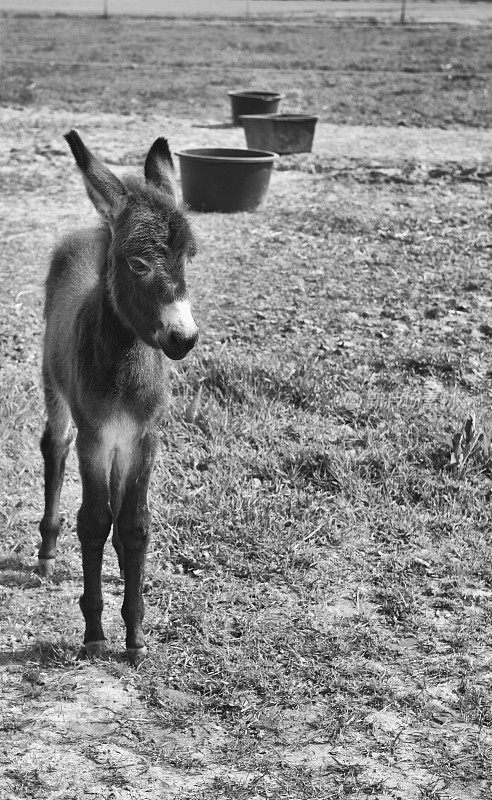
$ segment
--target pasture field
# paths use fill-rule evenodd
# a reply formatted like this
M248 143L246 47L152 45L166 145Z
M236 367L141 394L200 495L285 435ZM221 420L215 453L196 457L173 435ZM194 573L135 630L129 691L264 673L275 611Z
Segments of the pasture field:
M138 0L107 0L108 13L112 16L121 15L212 18L217 17L285 21L310 17L328 20L351 19L393 23L400 18L401 0L216 0L212 3L208 0ZM406 0L406 21L422 23L490 24L492 20L492 9L487 1L460 0ZM44 13L102 15L105 0L0 0L0 10L21 13Z
M487 109L451 80L449 94L420 110L415 84L411 102L392 95L359 124L367 85L357 84L344 117L335 95L318 127L313 153L279 159L265 208L253 214L192 215L201 248L189 278L202 340L194 352L170 371L171 400L151 489L153 528L145 593L149 656L135 671L123 661L122 588L114 553L108 545L103 572L108 659L90 663L81 658L81 562L74 526L80 491L75 454L70 455L62 498L63 528L54 579L46 583L34 571L43 496L39 439L44 423L39 369L42 335L42 286L51 248L60 234L96 218L61 135L73 126L116 172L139 169L155 136L167 135L174 150L192 144L240 146L244 133L225 125L226 42L239 32L222 24L199 30L176 25L169 43L195 30L186 58L208 62L217 33L217 77L202 72L204 102L190 77L187 90L194 103L193 116L184 99L166 94L146 103L146 71L66 71L5 63L0 125L1 314L0 319L0 534L0 798L155 800L306 800L481 800L492 795L492 614L490 293L492 138L485 126ZM39 53L43 36L48 53L88 59L86 22L77 20L70 51L62 39L64 20L31 20L32 54ZM488 57L481 37L452 28L434 34L441 49L458 47L463 71L484 69ZM410 47L410 31L393 53L415 58L420 67L439 63L438 46L422 32L422 50ZM455 445L462 462L452 465L450 441L471 414L481 438L468 455L464 442ZM156 20L135 23L146 63L158 64ZM130 23L109 21L106 46L94 45L99 60L124 50L118 42ZM333 35L333 65L364 59L362 49L346 53L350 28ZM9 48L26 46L25 20L10 18ZM269 60L257 37L257 52L242 53L243 63ZM420 127L396 127L398 108ZM296 73L303 104L322 90L313 85L311 96ZM280 40L279 28L266 28L263 43ZM316 31L312 28L310 57L318 64ZM101 84L103 74L111 91L100 96Z
M0 103L27 105L47 104L54 108L149 115L157 113L200 121L229 118L227 90L234 88L268 88L285 93L284 110L311 110L326 122L449 127L460 125L491 127L490 74L492 70L492 29L487 27L327 25L319 21L283 25L271 22L251 24L218 20L214 24L185 20L114 18L107 20L83 17L38 17L6 16L1 25Z

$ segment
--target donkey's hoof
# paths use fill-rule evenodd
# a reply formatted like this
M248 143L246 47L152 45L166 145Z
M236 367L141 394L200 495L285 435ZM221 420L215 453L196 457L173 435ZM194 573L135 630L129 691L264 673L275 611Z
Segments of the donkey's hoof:
M101 641L85 642L85 650L88 658L92 659L99 658L99 659L104 657L106 652L106 640L99 640Z
M40 576L44 578L48 578L52 576L54 572L55 564L55 560L53 557L52 559L38 558L38 572Z
M148 650L146 646L141 647L133 648L126 648L126 656L131 666L137 667L142 661L146 658Z

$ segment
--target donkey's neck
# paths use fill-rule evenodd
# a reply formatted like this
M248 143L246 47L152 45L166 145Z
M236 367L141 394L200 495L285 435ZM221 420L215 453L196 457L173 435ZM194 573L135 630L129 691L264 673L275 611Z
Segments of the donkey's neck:
M95 288L94 297L97 322L95 333L97 344L101 353L106 353L111 360L120 353L126 351L134 346L138 340L136 335L129 326L124 323L116 312L112 302L108 279L110 263L111 232L108 225L98 230L99 255L98 259L99 263L97 270L98 278Z
M100 278L94 288L92 299L92 306L83 323L86 333L92 324L92 330L89 334L90 345L84 371L91 391L95 391L95 399L99 395L100 401L94 413L106 416L124 413L136 420L145 423L155 418L162 408L165 402L164 380L166 371L164 353L149 346L121 321L113 307L109 290L104 279Z
M97 288L98 323L97 330L98 345L113 359L119 353L123 353L134 347L140 341L142 346L144 346L143 341L139 340L135 333L120 319L113 306L109 288L106 282L105 276L101 276Z

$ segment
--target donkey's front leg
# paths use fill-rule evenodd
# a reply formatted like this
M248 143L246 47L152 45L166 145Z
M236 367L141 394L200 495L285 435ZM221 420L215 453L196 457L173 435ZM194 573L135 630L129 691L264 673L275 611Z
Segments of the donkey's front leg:
M132 464L126 480L117 522L119 539L123 550L123 561L125 588L122 614L126 627L126 647L129 660L136 666L145 656L146 648L142 625L144 616L143 587L145 563L149 537L150 518L147 501L148 487L157 444L157 435L153 432L148 432L140 441L133 456Z
M109 485L107 461L107 455L95 438L79 429L77 444L83 492L82 502L77 519L77 532L81 544L84 584L84 592L80 599L80 607L85 619L85 629L84 642L87 654L91 656L101 656L105 649L105 640L101 620L103 605L101 581L101 571L104 546L111 528L112 516L109 500Z

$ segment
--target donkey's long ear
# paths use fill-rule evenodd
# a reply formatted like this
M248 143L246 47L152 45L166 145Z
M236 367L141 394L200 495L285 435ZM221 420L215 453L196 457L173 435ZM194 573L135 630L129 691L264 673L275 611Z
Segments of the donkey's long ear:
M71 130L64 136L71 150L75 160L81 172L88 195L98 212L109 222L113 221L123 206L127 197L126 189L116 176L96 157L87 149L80 136L75 130Z
M176 186L174 166L167 139L160 137L153 143L145 160L144 172L147 182L151 182L157 187L169 195L175 200L176 198Z

